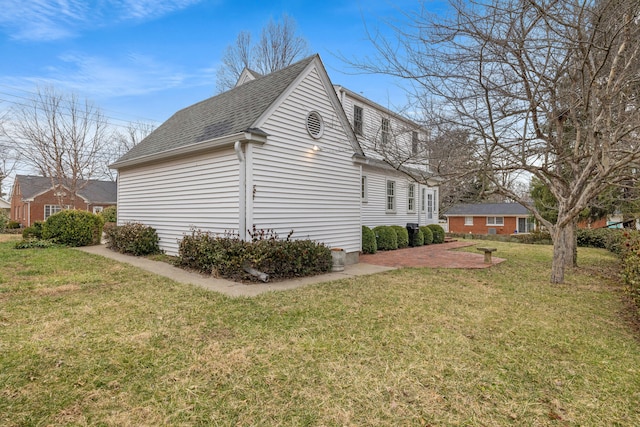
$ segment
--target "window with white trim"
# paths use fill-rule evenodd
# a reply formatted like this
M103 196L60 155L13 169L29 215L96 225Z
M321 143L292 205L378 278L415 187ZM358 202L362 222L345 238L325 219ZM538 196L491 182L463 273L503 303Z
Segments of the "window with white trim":
M59 205L45 205L44 208L44 220L45 220L51 216L63 210L63 208Z
M418 154L419 144L419 135L418 131L412 131L412 155L415 156Z
M103 206L94 206L93 209L93 213L96 214L97 214L103 211L104 210Z
M485 225L496 226L500 226L504 225L504 217L487 217L487 224Z
M429 193L428 195L427 193L427 219L433 219L433 194Z
M423 188L421 190L421 212L425 212L426 200L426 190L427 189Z
M408 213L415 213L415 184L409 184L407 192L407 207Z
M473 226L473 216L465 216L464 223L465 226Z
M381 143L384 147L385 146L389 143L390 130L391 130L390 120L386 118L382 118L381 123Z
M395 181L389 180L386 183L386 211L390 213L394 213L396 209L396 185Z
M354 132L358 135L363 135L363 108L359 106L355 105L354 106L353 116L353 120Z
M363 175L362 174L361 179L361 198L362 202L367 202L368 200L367 175Z

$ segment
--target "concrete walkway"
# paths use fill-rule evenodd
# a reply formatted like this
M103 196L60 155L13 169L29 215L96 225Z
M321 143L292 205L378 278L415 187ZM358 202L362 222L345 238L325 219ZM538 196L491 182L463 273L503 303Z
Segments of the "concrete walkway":
M348 278L357 276L374 274L395 269L392 267L362 263L346 266L344 271L270 283L255 283L248 284L235 282L187 271L161 261L155 261L142 257L137 257L118 253L106 248L106 245L97 245L76 248L87 253L98 255L135 266L142 269L171 279L180 283L196 285L206 289L222 293L234 297L249 297L272 291L279 291L293 289L303 286Z

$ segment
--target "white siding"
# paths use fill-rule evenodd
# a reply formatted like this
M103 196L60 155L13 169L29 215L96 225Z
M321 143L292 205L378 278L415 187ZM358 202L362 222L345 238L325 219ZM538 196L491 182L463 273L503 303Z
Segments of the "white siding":
M293 238L308 238L325 243L332 247L341 247L347 252L358 252L361 246L360 207L360 167L354 164L352 159L353 151L317 71L313 69L261 127L270 135L266 144L253 149L253 172L254 198L253 223L259 228L274 228L282 238L293 230ZM309 136L306 130L306 116L311 111L318 111L324 120L324 135L317 140ZM314 145L320 147L321 151L312 151Z
M119 171L118 184L118 222L122 224L128 222L140 222L155 228L159 234L161 248L171 255L177 255L178 242L192 227L217 233L222 233L228 230L238 231L238 177L239 163L234 150L225 150L172 161Z
M406 175L367 166L363 166L362 174L367 177L367 201L362 203L362 224L371 227L382 225L397 225L404 226L408 223L418 223L422 225L438 223L437 200L436 188L426 186L415 183L415 213L408 212L408 187L413 181L409 180ZM387 188L386 184L387 180L395 180L396 204L395 213L387 212L386 205ZM425 211L421 210L422 204L421 200L423 187L426 193L433 195L434 205L433 218L429 219L427 215L427 205L425 200Z

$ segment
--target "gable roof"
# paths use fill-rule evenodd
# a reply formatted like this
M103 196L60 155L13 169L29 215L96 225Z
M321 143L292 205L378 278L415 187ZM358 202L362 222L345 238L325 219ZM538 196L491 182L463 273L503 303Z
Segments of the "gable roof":
M480 204L459 204L452 207L443 215L448 216L469 216L473 215L478 216L515 216L530 215L530 211L524 206L518 203L482 203Z
M323 67L318 55L316 54L280 70L244 83L228 91L190 106L177 112L142 141L110 166L116 168L123 167L179 152L195 150L199 147L204 147L208 142L234 136L237 141L242 134L258 135L264 138L268 134L254 126L263 115L298 78L312 62L317 61L319 68ZM329 96L334 96L338 105L337 96L332 90Z
M105 204L115 204L117 201L117 183L110 181L89 180L89 181L80 180L78 185L82 188L78 192L78 196L82 197L87 203L96 204L104 203ZM45 193L53 188L51 179L46 177L23 175L16 175L14 186L19 184L22 197L22 200L32 200L39 195Z

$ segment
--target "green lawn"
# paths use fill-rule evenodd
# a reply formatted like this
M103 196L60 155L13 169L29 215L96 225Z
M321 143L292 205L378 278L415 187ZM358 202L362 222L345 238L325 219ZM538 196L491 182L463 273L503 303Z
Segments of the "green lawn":
M10 242L0 243L0 425L234 425L333 426L448 425L489 426L640 425L640 339L630 322L622 288L616 283L616 258L602 250L580 249L581 269L567 275L567 285L548 285L551 247L496 243L497 255L508 260L487 270L408 269L243 299L234 299L177 283L116 262L70 249L13 250Z

